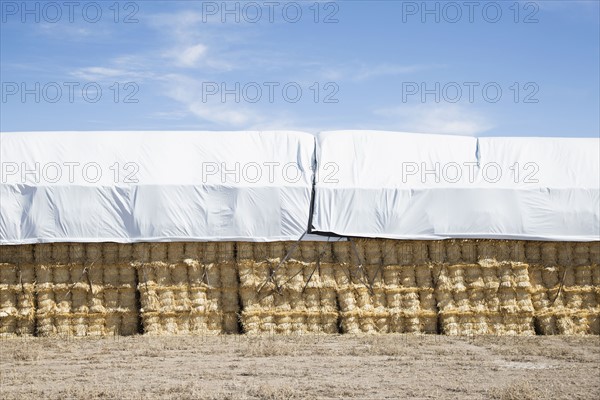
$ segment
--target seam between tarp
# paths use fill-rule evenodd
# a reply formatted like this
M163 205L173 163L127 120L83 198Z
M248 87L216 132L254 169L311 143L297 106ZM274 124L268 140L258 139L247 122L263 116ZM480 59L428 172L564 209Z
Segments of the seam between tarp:
M480 156L481 158L480 152L480 148L479 137L476 137L476 142L475 157L478 169L480 169Z

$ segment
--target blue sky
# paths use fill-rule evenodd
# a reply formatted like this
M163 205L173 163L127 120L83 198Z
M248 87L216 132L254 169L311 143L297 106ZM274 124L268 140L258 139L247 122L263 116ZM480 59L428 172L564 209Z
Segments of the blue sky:
M64 2L28 2L28 14L21 2L2 0L1 51L2 94L0 128L4 131L47 130L197 130L292 129L312 131L339 129L377 129L488 136L573 136L594 137L600 135L600 20L599 1L526 1L468 2L344 1L251 2L149 1L125 2L81 2L71 10Z

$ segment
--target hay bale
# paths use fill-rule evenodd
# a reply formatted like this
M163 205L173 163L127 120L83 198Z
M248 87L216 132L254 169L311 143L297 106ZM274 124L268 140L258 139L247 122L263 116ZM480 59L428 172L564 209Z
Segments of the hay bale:
M17 320L16 316L18 312L17 295L17 269L16 265L6 263L2 263L0 266L0 335L5 336L10 336L16 334L17 326Z
M514 261L516 259L524 260L526 255L526 246L523 242L489 241L448 241L447 246L447 256L436 275L435 293L442 332L449 335L495 334L502 335L534 335L532 298L530 294L530 279L526 263Z
M339 242L334 245L334 252L339 260L346 260L336 266L337 293L341 314L341 326L344 333L435 333L437 329L437 321L432 279L433 268L427 260L430 251L434 253L433 257L437 260L442 260L445 254L444 242L435 242L429 251L426 242L410 242L370 240L361 240L356 242L356 248L349 242Z
M138 245L137 252L148 261L136 262L139 279L138 287L142 309L142 321L145 333L156 335L171 334L176 335L233 333L237 332L237 314L239 310L237 297L238 287L233 243L175 243L153 244L147 250Z
M25 264L32 264L34 261L34 245L0 245L0 264L12 264L18 266Z
M599 245L598 241L592 243L554 243L532 244L528 246L528 255L533 255L528 272L532 283L531 294L535 311L536 325L541 334L562 334L569 335L600 334L600 282L593 278L600 273L600 265L594 262ZM541 256L537 257L537 247Z
M18 246L0 245L0 264L11 264L16 263L17 253Z
M72 327L72 333L76 336L86 336L88 331L88 326L89 322L87 316L90 310L88 296L91 290L86 268L85 264L86 254L85 244L75 243L70 246L71 275L72 277L71 293Z
M17 320L17 335L33 335L35 331L35 272L33 264L27 263L17 265L17 275L19 288L17 294L17 309L18 313Z
M135 243L133 249L134 257L134 261L133 265L137 268L138 278L138 290L140 294L141 312L142 321L145 334L154 335L158 335L163 334L163 325L165 325L165 321L173 310L173 294L170 282L170 273L168 264L165 263L167 251L165 243ZM170 333L177 333L170 324L168 327L172 332Z
M60 243L49 246L36 245L34 251L37 306L36 315L38 336L62 335L67 336L94 336L132 334L137 333L137 314L135 286L136 275L127 262L121 258L128 253L127 247L113 243L67 244Z
M212 334L237 332L239 322L247 333L301 334L308 332L335 333L339 331L358 333L407 332L437 332L438 315L443 332L450 334L533 334L532 317L538 332L548 334L598 334L600 330L600 242L572 243L481 240L407 241L389 240L356 240L356 249L348 242L303 242L296 247L294 242L258 243L209 243L73 244L63 243L0 247L0 335L31 334L48 335L79 335L135 334L138 330L139 312L135 295L138 290L144 329L149 334ZM273 270L294 246L291 256L273 275Z
M37 334L41 336L48 336L56 333L56 328L54 320L54 316L56 312L56 307L55 294L53 290L53 270L50 265L42 264L35 264L36 286L37 308L36 312L37 328Z
M218 267L220 271L220 280L222 319L222 328L224 333L239 333L238 317L240 310L240 303L238 294L239 290L239 283L238 270L235 261L235 244L231 242L219 243L219 263Z
M55 329L54 333L65 336L69 336L72 334L71 329L71 299L70 282L72 281L70 268L68 264L61 263L69 260L64 258L68 253L63 247L60 257L56 257L55 260L61 259L50 266L53 270L52 292L53 292L55 301L53 315L50 317L54 318Z
M34 262L37 264L46 263L50 263L53 261L52 252L52 244L34 244L33 247L33 252Z
M369 327L369 320L365 321L359 321L361 316L359 304L359 295L355 285L356 278L353 276L354 270L351 260L355 258L351 256L350 242L338 242L334 242L332 247L333 257L335 264L334 275L336 283L336 288L337 296L340 312L340 326L343 333L357 333L361 331L361 327Z
M136 302L136 282L137 278L135 269L130 262L132 250L131 245L124 245L113 243L107 243L103 245L102 252L103 257L102 274L103 285L102 289L103 301L102 305L106 314L105 326L105 330L108 334L121 335L131 335L137 333L138 327L138 314Z
M185 261L188 268L188 274L190 291L189 296L191 304L189 323L189 331L200 334L204 333L208 331L206 313L207 296L208 286L205 279L205 270L201 260L195 259L189 259Z
M299 244L292 242L275 242L273 243L239 243L237 264L240 286L240 298L242 305L241 321L244 332L252 334L276 334L333 333L337 332L337 321L338 317L331 251L330 243L303 242ZM281 262L289 251L289 257L285 262Z

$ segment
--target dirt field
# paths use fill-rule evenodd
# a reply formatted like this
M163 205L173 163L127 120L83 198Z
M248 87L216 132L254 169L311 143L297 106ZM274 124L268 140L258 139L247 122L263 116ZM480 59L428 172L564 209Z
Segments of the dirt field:
M5 339L0 341L1 395L3 399L39 398L144 399L150 398L219 399L333 399L458 398L535 399L544 398L587 399L600 398L600 337L486 337L464 338L422 335L266 337L237 336L214 337L123 337L100 339Z

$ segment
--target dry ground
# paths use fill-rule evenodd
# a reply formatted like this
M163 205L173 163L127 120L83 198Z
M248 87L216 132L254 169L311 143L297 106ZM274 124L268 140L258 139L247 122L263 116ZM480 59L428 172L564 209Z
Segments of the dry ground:
M600 399L600 337L486 337L464 338L429 335L254 337L236 335L216 337L125 337L98 339L38 338L0 339L0 394L3 399L39 398L134 399L162 398L205 399L335 399L456 398L537 399L541 398Z

